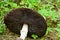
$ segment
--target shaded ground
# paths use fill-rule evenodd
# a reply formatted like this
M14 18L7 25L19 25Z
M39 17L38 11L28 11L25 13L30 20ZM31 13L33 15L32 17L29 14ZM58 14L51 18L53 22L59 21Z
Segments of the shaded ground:
M12 33L8 31L5 31L7 32L2 35L0 35L0 40L16 40L16 39L19 35ZM50 34L44 36L44 37L36 39L39 40L59 40L57 36L57 32L55 30L51 30L53 31L48 33ZM35 39L27 38L25 39L28 40L33 40Z

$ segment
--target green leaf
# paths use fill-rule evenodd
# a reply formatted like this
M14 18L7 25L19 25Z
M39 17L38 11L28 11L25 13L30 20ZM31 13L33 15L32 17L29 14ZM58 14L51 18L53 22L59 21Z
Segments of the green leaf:
M38 36L34 34L32 34L32 36L34 39L35 40L39 37Z
M58 37L60 38L60 28L55 28L55 29L58 33Z
M0 26L0 33L4 32L3 31L3 28Z
M9 2L9 0L4 0L4 2Z
M46 33L46 35L53 30L51 29L53 28L48 27Z

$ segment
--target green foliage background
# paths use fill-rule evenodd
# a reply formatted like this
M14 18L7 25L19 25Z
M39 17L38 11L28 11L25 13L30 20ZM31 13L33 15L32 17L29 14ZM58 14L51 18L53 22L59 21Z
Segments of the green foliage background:
M4 23L4 16L5 16L7 12L11 11L12 9L19 8L29 8L34 10L41 14L45 19L47 23L48 27L47 32L46 30L46 35L48 35L48 33L52 31L52 29L57 31L58 33L58 37L60 40L60 23L59 19L60 15L59 17L60 13L59 15L60 5L60 0L17 0L19 1L15 0L1 0L0 3L0 34L2 34L6 31L6 27Z

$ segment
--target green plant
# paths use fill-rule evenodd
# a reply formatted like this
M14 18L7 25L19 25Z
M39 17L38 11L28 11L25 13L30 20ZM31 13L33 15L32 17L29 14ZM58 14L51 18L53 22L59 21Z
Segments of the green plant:
M6 27L3 20L3 16L1 17L0 15L0 34L4 33L6 31Z
M1 1L0 4L0 33L2 33L6 31L6 27L4 23L4 17L6 14L6 13L15 8L16 8L20 7L15 3L12 2L8 0L3 0L5 1Z
M60 40L60 28L55 28L55 29L58 33L58 37Z
M47 32L46 30L46 35L53 30L51 29L53 28L48 27Z
M32 34L32 38L35 40L39 37L38 36L34 34Z
M53 28L57 31L58 35L57 33L59 40L60 38L60 22L56 25L59 27L55 28Z

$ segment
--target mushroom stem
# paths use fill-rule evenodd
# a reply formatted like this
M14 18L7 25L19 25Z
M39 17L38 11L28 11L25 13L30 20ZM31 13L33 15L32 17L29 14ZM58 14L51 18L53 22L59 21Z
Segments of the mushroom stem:
M27 24L23 24L22 30L20 30L20 35L21 33L20 38L24 40L25 40L26 36L27 38L28 30L28 25Z

